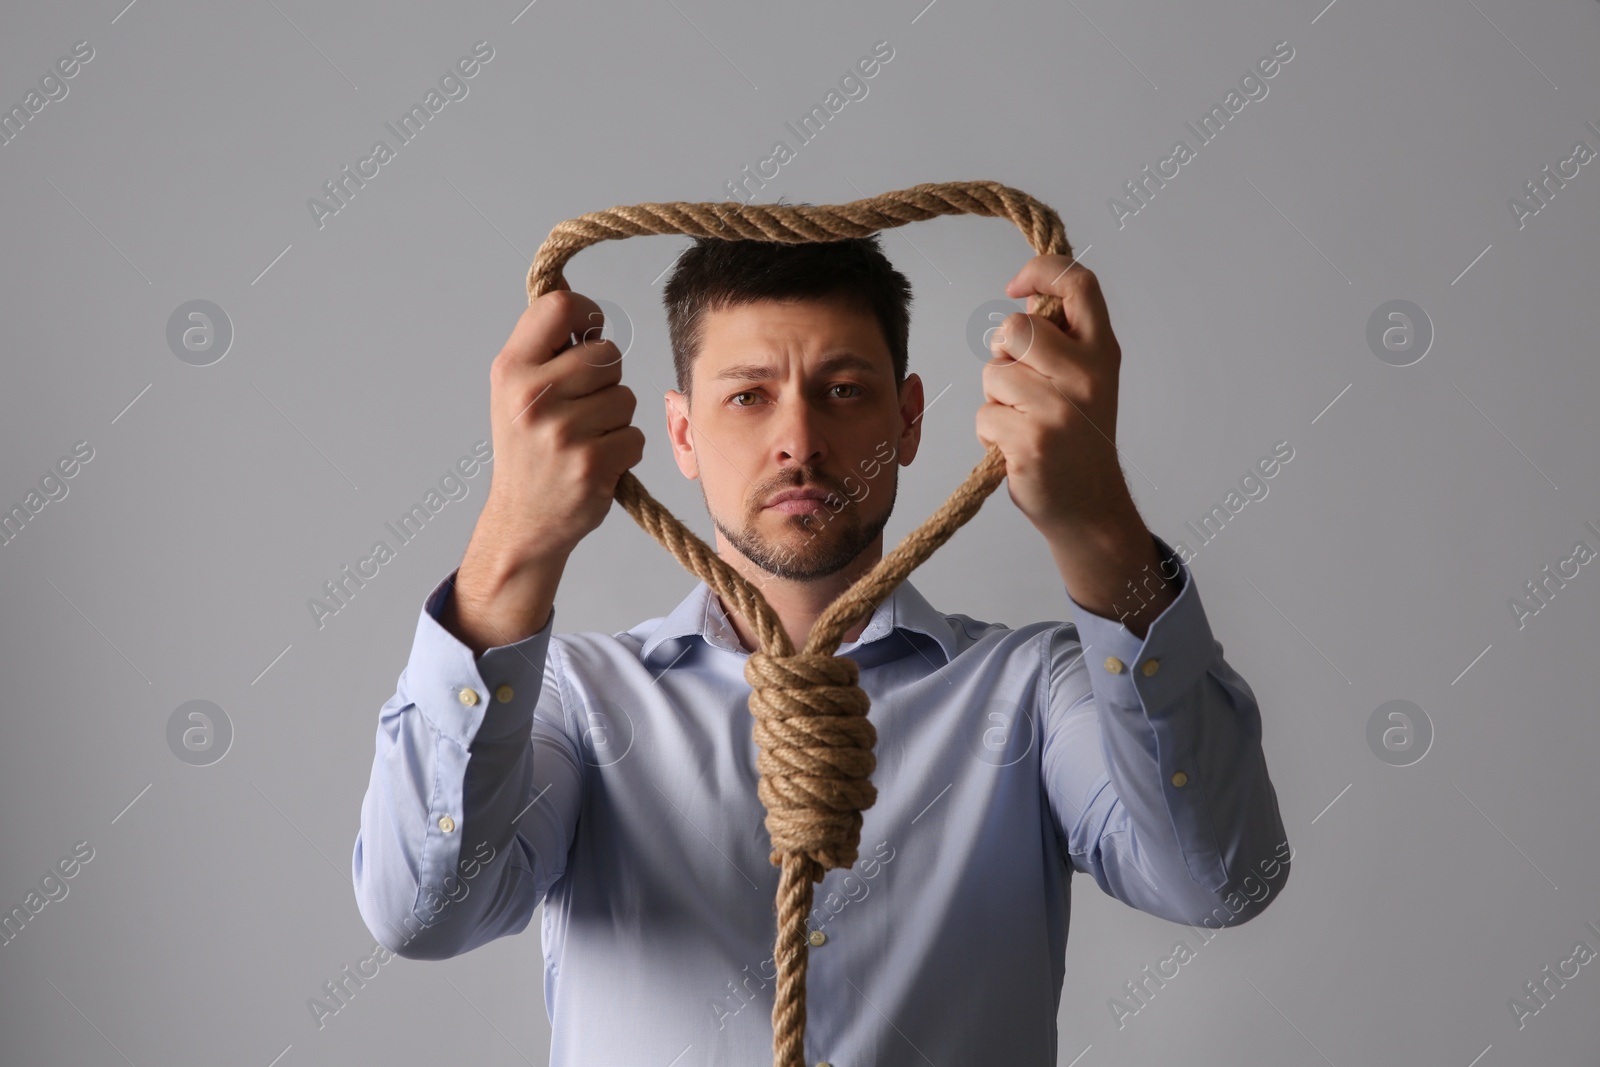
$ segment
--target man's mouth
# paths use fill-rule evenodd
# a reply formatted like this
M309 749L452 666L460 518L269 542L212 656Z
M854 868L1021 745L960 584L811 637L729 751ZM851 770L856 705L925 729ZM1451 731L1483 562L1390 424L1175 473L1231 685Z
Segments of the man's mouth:
M783 490L769 501L765 508L789 514L808 514L829 505L830 501L837 499L837 495L828 491L814 488Z

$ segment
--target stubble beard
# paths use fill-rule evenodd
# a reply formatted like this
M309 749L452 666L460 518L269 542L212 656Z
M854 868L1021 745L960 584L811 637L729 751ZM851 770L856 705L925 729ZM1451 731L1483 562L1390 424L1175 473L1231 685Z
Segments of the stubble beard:
M757 525L764 510L759 504L740 531L732 530L707 508L715 527L732 546L759 568L776 578L794 581L814 581L833 575L853 563L884 529L892 512L897 494L897 480L890 480L889 505L881 515L863 524L857 503L848 501L836 514L826 503L816 511L802 515L780 514L785 532L782 543L763 539Z

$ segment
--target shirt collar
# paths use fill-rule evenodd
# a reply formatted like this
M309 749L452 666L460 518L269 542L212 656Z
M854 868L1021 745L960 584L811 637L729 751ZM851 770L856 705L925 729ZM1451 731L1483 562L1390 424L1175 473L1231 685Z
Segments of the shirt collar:
M654 656L670 662L683 653L683 649L661 647L674 639L697 636L713 647L748 656L719 598L702 578L679 604L650 631L641 648L640 657L647 662ZM835 654L840 655L895 635L897 630L915 631L933 638L949 662L958 651L953 624L930 604L907 577L887 597L877 605L858 639L841 645Z

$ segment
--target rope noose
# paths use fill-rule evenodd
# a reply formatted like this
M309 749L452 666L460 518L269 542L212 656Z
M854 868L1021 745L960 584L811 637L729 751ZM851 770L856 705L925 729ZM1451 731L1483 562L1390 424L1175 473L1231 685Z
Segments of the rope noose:
M1004 455L994 445L946 502L831 604L814 623L804 649L796 653L776 614L757 589L649 494L630 470L621 475L614 496L635 521L754 628L760 642L745 668L758 753L758 790L771 843L770 863L781 868L777 907L773 1067L803 1067L808 947L806 920L812 908L813 886L831 868L848 868L856 862L863 811L874 804L875 728L867 717L869 698L858 685L858 663L833 654L846 634L975 514L1005 476ZM849 239L936 216L967 214L1011 219L1038 254L1073 254L1056 211L1019 190L989 180L922 184L839 205L784 205L701 202L640 203L589 213L556 225L540 248L526 278L530 303L563 282L562 268L579 250L601 241L652 234L807 243ZM1060 297L1037 296L1036 313L1065 328Z

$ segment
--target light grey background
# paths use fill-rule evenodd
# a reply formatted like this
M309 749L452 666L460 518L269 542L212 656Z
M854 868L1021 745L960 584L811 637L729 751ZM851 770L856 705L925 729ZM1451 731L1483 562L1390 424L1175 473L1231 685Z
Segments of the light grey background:
M395 960L319 1030L307 999L373 949L347 879L379 706L393 692L425 593L459 561L489 482L486 471L320 630L306 605L487 432L488 367L526 302L524 272L552 225L618 203L725 199L724 183L755 163L881 39L895 55L758 197L829 205L933 180L995 179L1049 202L1104 288L1124 354L1118 444L1143 516L1176 541L1281 440L1295 456L1191 564L1216 635L1261 700L1265 748L1297 859L1286 891L1261 918L1203 945L1187 928L1132 910L1078 878L1060 1020L1061 1063L1591 1064L1600 1038L1600 962L1590 964L1519 1030L1507 1002L1600 925L1594 666L1600 565L1587 565L1520 629L1507 602L1599 525L1594 297L1600 256L1600 164L1588 164L1521 228L1507 201L1583 141L1600 150L1600 3L1153 3L721 3L216 4L113 0L77 5L8 5L0 32L0 103L9 109L80 39L95 55L1 153L5 387L0 392L0 504L9 509L80 439L95 455L0 554L4 614L0 910L18 906L78 840L95 855L0 953L0 1061L21 1066L547 1062L538 927L442 964ZM937 400L885 536L890 546L935 508L983 454L974 432L982 366L963 343L966 321L1032 254L1009 222L965 216L888 231L884 248L916 284L911 361ZM637 332L625 372L650 444L636 474L704 537L712 536L698 490L670 463L659 395L672 384L658 279L688 239L652 236L585 250L566 272L573 288L625 307ZM1012 623L1068 616L1045 542L1000 491L913 579L939 608ZM560 629L618 631L670 609L695 581L617 507L567 568ZM468 87L321 229L306 205L480 39L495 51ZM1295 56L1182 172L1120 228L1107 205L1282 40ZM188 700L216 702L235 731L222 761L191 767L168 750L167 720ZM1396 368L1368 347L1368 318L1396 298L1421 306L1436 334L1424 359ZM193 367L167 346L168 316L196 298L224 309L235 337L221 361ZM1368 718L1397 698L1423 708L1435 737L1421 762L1392 767L1367 745ZM1120 1029L1107 1002L1183 938L1197 956Z

